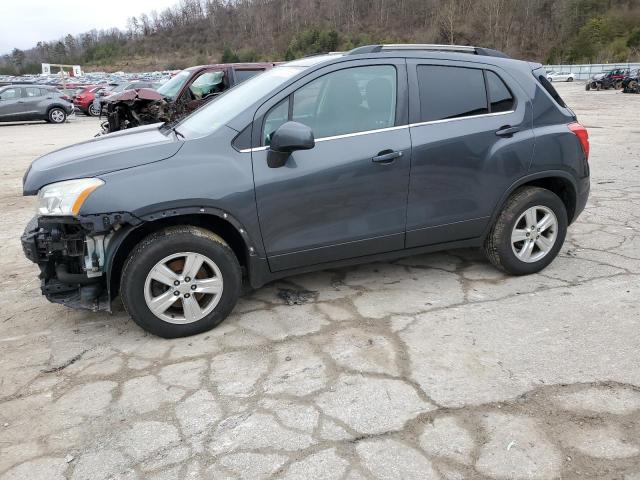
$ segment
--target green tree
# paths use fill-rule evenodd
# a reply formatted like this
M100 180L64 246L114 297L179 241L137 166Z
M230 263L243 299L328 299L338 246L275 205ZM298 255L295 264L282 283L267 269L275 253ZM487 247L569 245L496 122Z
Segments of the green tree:
M225 47L225 48L222 55L221 62L222 63L236 63L240 61L239 56L233 51L228 47Z
M25 52L17 48L14 48L11 54L11 61L12 63L15 67L16 71L20 73L22 72L25 59Z

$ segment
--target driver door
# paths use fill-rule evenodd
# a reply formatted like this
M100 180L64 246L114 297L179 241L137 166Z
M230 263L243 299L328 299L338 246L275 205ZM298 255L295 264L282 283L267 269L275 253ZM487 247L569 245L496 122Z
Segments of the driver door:
M16 119L21 115L22 111L23 99L21 98L22 94L22 89L19 87L11 87L0 92L0 119L4 121L11 121L12 119Z
M259 110L254 121L254 132L259 128L260 147L252 149L257 206L262 236L271 270L278 271L400 249L404 247L406 209L411 147L407 118L407 87L405 62L388 59L380 64L362 64L346 68L343 64L327 67L329 71L302 85L292 87L285 99L280 95ZM293 152L281 168L270 168L267 163L268 145L272 132L288 120L305 124L313 130L316 144L311 150Z

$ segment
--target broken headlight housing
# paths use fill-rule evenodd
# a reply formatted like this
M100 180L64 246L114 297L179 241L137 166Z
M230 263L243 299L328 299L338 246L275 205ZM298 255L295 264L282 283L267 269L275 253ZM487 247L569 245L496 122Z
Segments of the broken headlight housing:
M96 178L85 178L58 182L42 187L38 193L37 214L43 216L64 216L68 215L77 216L82 205L88 196L96 189L105 184L104 181Z

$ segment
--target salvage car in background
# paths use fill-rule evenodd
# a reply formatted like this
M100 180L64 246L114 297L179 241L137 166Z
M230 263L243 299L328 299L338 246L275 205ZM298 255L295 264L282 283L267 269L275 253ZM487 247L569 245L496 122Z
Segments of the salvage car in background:
M58 91L55 87L35 85L8 85L0 88L0 122L39 120L44 120L51 123L60 124L65 122L68 116L74 112L74 105L68 96Z
M124 91L104 99L107 119L102 126L102 133L108 133L148 124L177 121L224 91L276 65L275 63L239 63L196 66L182 70L156 90L145 88Z
M575 78L574 74L570 72L566 73L558 72L552 72L554 71L547 73L547 79L551 82L555 81L556 82L573 82Z
M115 95L124 91L128 90L146 88L153 89L157 88L160 84L141 80L136 80L134 81L121 83L116 85L110 85L109 87L105 87L96 92L95 98L93 101L93 110L98 112L98 115L102 113L105 103L111 95Z
M622 82L622 89L624 93L640 93L640 68L629 71L631 72L624 78Z
M585 88L587 91L592 90L611 89L609 88L621 89L623 80L629 73L629 69L617 69L607 72L595 75L586 83Z
M74 105L82 112L90 116L97 116L99 112L94 105L94 100L97 92L103 89L103 86L95 85L90 85L86 87L77 89L73 98Z

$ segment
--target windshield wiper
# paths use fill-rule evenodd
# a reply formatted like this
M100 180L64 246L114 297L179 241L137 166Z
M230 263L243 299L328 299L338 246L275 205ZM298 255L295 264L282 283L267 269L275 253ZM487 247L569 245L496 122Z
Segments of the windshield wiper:
M186 139L185 135L183 134L179 131L177 129L175 126L170 126L171 130L175 133L177 137L183 137L181 138Z
M183 137L181 138L186 139L185 135L181 133L181 132L177 130L176 125L179 122L175 120L174 121L168 122L163 123L160 128L166 132L171 131L178 137Z

